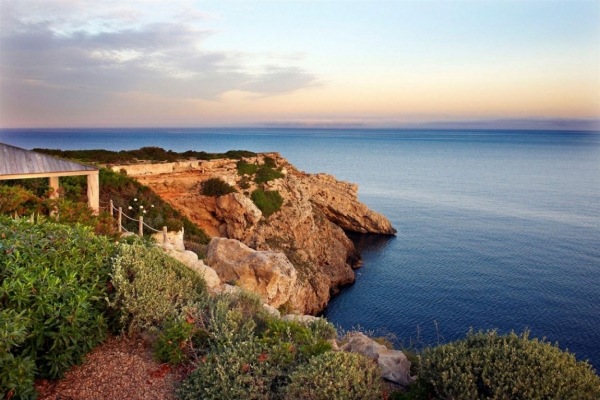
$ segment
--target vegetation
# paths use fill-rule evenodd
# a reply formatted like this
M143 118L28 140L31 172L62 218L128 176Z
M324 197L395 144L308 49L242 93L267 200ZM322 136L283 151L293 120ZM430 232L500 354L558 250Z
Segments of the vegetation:
M79 362L83 355L103 340L107 331L107 325L105 316L109 261L115 250L114 243L106 237L95 235L90 228L79 225L70 226L48 222L33 224L26 221L0 217L0 336L0 395L9 398L33 398L33 377L59 378L71 365Z
M34 151L58 157L72 159L81 162L107 164L123 164L141 161L162 162L174 162L183 159L188 159L207 160L228 158L233 159L240 159L244 157L255 157L257 153L241 150L233 150L222 153L209 153L202 151L188 151L179 153L169 150L165 150L159 147L144 147L136 150L131 150L113 151L97 149L93 150L73 150L43 149L39 148L33 149Z
M281 178L284 176L281 172L276 170L269 166L265 165L261 165L256 172L255 183L265 183L272 180Z
M131 334L140 332L153 328L159 328L173 321L184 319L189 311L196 305L203 302L207 295L205 281L193 271L178 261L167 255L160 249L156 247L149 248L140 244L128 245L123 244L119 248L118 255L114 258L111 276L115 292L109 306L118 314L118 319L121 329Z
M243 160L239 160L236 165L237 165L237 170L239 175L253 175L257 172L258 168L258 164L250 164Z
M244 160L239 160L236 165L239 176L254 176L254 181L257 183L265 183L272 180L281 178L285 175L278 170L276 162L272 157L265 157L262 165L248 163Z
M284 321L274 318L265 313L260 300L254 295L243 292L238 295L219 295L211 301L204 319L196 319L197 330L207 329L208 338L206 347L196 347L197 354L202 354L195 365L196 369L181 385L178 396L182 399L239 399L276 399L283 398L285 388L289 383L289 374L312 358L331 350L330 339L336 335L334 328L324 320L306 326L295 322Z
M25 215L53 210L58 213L61 225L39 217L36 223L0 216L0 398L35 399L34 378L58 378L88 351L103 340L109 329L151 337L155 358L171 364L184 364L180 371L191 371L181 384L177 393L180 399L378 399L384 396L376 363L357 355L332 351L330 340L337 336L335 328L324 320L304 324L278 319L265 312L260 297L246 292L209 296L203 279L159 249L135 237L121 238L117 244L113 220L108 213L94 215L81 201L85 196L85 179L80 177L61 178L63 197L59 200L48 198L47 180L27 180L0 187L0 214ZM526 398L531 399L600 399L600 379L588 364L542 340L530 339L528 333L503 335L492 332L470 332L464 340L429 348L412 358L420 379L405 393L393 393L390 398L419 399L488 399ZM168 225L171 230L186 227L187 246L202 255L205 251L207 236L147 188L125 175L101 169L102 202L112 201L131 215L143 215L152 226ZM259 183L278 178L276 161L266 156L261 166L238 161L238 172L249 182L252 174ZM278 192L258 188L250 196L266 218L281 208L283 200ZM158 148L143 148L128 157L166 158L173 154ZM221 193L224 185L218 184L210 193ZM122 153L102 152L107 159ZM255 153L238 152L235 156L248 157ZM289 256L296 266L303 264Z
M283 199L278 191L266 191L260 188L252 191L251 198L255 205L260 209L263 214L265 218L280 210L280 209L283 204Z
M285 390L285 398L290 400L297 399L322 400L341 400L350 399L373 400L382 399L381 373L376 363L358 354L343 352L328 352L313 358L308 363L301 366L290 376L290 383Z
M108 169L100 169L100 184L101 190L100 201L106 205L112 198L114 207L121 207L124 212L135 217L141 213L144 217L144 222L151 226L158 228L165 226L171 231L177 231L184 227L186 239L190 242L195 242L201 244L207 244L211 238L200 228L162 199L148 187L141 184L134 179ZM134 232L137 231L137 222L125 219L123 222L127 230Z
M226 182L219 178L210 178L202 183L201 191L202 195L216 197L222 196L231 193L237 192L237 190Z
M33 192L18 186L10 186L0 185L0 215L7 214L12 214L22 215L29 210L33 210L37 209L38 199Z
M529 339L528 332L518 335L514 333L506 335L499 335L494 331L474 333L470 332L465 339L428 349L422 354L422 364L420 368L420 379L415 390L426 395L420 398L489 399L600 399L600 378L587 362L578 362L573 355L543 340Z
M116 225L107 209L98 216L94 215L85 203L87 190L87 185L85 177L74 176L61 178L60 183L62 192L60 199L49 199L48 179L30 179L10 181L4 181L8 186L0 185L0 195L6 193L8 200L4 200L4 196L0 196L0 213L27 215L34 213L48 214L50 210L57 210L61 222L79 222L93 227L98 234L116 234ZM124 213L134 218L143 215L145 224L159 229L166 225L169 231L177 231L184 227L186 239L189 243L207 244L210 238L204 231L176 210L150 189L127 175L117 173L109 169L101 168L99 175L101 192L100 197L101 206L107 207L111 199L115 208L121 207ZM137 232L137 222L124 218L122 222L125 229L131 232ZM24 200L18 203L17 198Z

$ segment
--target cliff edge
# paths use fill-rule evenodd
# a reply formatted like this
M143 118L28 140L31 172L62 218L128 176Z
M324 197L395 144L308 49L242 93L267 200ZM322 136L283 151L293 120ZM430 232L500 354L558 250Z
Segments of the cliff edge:
M284 305L278 297L277 305L306 314L316 314L325 308L332 294L337 292L340 287L354 281L353 268L360 266L360 256L344 231L393 235L396 231L386 217L371 210L357 199L357 185L336 180L333 176L322 174L308 174L298 170L277 153L266 153L241 160L225 159L205 161L186 161L171 163L113 166L114 171L122 170L153 190L212 236L238 240L253 250L278 253L273 259L284 265L286 273L297 276L290 295ZM251 199L252 193L257 190L278 192L283 201L279 210L266 217ZM237 192L215 197L202 195L202 184L212 178L218 178L235 188ZM243 287L248 278L234 275L235 267L219 273L222 281L233 281ZM278 171L267 180L256 178L256 170L266 165L269 171ZM272 276L264 271L257 271L255 280L260 286L261 276ZM264 263L261 268L272 268L273 263ZM294 272L289 271L288 261L294 267ZM232 261L238 256L232 254Z

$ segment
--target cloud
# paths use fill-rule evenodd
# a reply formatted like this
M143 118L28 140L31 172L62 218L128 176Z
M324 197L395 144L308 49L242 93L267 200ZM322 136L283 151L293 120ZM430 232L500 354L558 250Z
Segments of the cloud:
M108 102L111 97L133 92L150 95L189 99L216 100L229 91L245 91L265 96L287 93L315 85L318 80L316 76L297 65L266 66L257 68L248 64L249 55L243 52L209 51L204 44L216 33L206 25L206 19L215 18L193 7L192 2L178 2L166 9L162 2L133 2L123 7L121 2L51 1L47 2L22 0L0 3L0 101L2 106L10 103L9 110L21 107L67 109L75 103L82 105L98 106L98 98ZM183 12L191 18L172 20ZM300 63L299 59L287 63ZM71 100L64 101L67 94Z
M289 68L267 67L264 73L257 76L243 87L244 90L257 93L268 94L275 94L293 91L299 88L304 88L318 85L318 81L316 76L297 68Z

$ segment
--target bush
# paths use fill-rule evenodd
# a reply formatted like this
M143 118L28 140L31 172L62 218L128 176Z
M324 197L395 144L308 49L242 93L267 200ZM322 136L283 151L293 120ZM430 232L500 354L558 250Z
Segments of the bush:
M38 199L33 192L19 186L12 186L0 185L0 214L8 214L12 215L16 214L21 215L38 211Z
M193 252L197 255L199 259L203 259L206 257L207 245L198 243L197 241L184 240L184 245L185 249Z
M254 320L255 313L250 312L252 305L244 301L240 304L236 295L225 294L216 297L209 303L208 316L208 329L211 339L211 347L216 351L220 351L225 348L232 346L234 343L253 340L256 327L256 323Z
M28 331L30 327L30 320L25 315L26 311L18 313L13 309L2 309L0 312L0 397L9 399L14 396L18 399L26 399L35 398L34 382L35 370L36 366L34 360L28 356L18 355L18 348L26 341Z
M267 165L261 165L256 172L255 183L265 183L272 180L281 178L285 175L279 171L278 171Z
M27 398L31 392L34 370L43 378L57 378L72 365L78 363L83 355L103 340L107 332L105 318L107 286L109 275L109 261L115 250L108 238L94 235L90 228L79 225L70 226L42 221L34 224L21 220L14 221L0 216L0 311L0 357L2 364L0 379L3 388L14 389L16 398Z
M265 166L272 168L276 168L277 166L277 164L274 158L267 156L265 156L263 162Z
M252 175L256 173L258 169L258 165L255 164L251 164L243 160L239 160L236 165L237 166L237 170L239 175Z
M233 187L219 178L210 178L202 183L202 194L206 196L210 196L215 197L221 196L238 191Z
M382 394L380 372L376 364L371 360L357 354L344 352L328 352L311 359L308 363L300 367L290 375L290 382L285 391L285 399L331 400L362 399L360 400L380 399Z
M289 374L298 366L306 362L312 357L330 350L332 345L317 333L325 333L328 338L332 332L317 324L307 327L294 322L288 322L273 318L259 319L265 325L263 333L256 337L257 324L253 321L260 313L251 297L237 298L221 295L212 306L210 328L213 345L209 354L201 358L196 369L180 387L179 395L180 399L259 399L280 398L289 380ZM246 313L254 318L245 316Z
M265 191L259 188L253 191L251 195L251 199L260 210L265 218L280 210L280 209L283 204L283 199L278 191Z
M154 355L159 361L174 364L179 364L186 360L188 356L186 351L188 348L196 329L193 323L186 320L174 322L169 325L159 334L158 339L154 347Z
M265 354L261 345L257 341L251 340L237 341L232 343L218 352L213 352L200 360L196 368L181 385L178 391L178 397L182 400L190 400L203 399L207 400L270 399L271 385L275 368Z
M166 255L161 249L154 247L150 249L140 245L130 245L122 244L119 249L117 257L113 260L112 273L112 283L116 291L110 305L119 315L119 323L121 329L130 333L140 332L153 327L159 327L171 321L185 317L187 308L192 308L205 301L207 294L205 280L180 262Z
M429 349L424 352L420 378L421 385L430 385L431 396L438 398L474 398L506 399L511 398L534 399L600 399L600 379L587 362L578 362L573 355L543 340L529 339L528 332L518 335L514 333L502 336L493 331L474 333L470 331L465 339Z
M329 340L335 336L335 330L330 324L325 321L322 323L316 322L306 325L296 322L283 320L275 318L271 318L266 321L266 328L261 337L262 342L272 347L280 346L285 343L289 349L287 353L288 359L284 361L298 363L305 362L312 357L331 350L332 346Z

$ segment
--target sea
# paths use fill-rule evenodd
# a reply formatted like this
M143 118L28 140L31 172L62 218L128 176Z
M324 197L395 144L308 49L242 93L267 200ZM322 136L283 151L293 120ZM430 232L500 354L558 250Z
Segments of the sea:
M356 283L343 289L332 300L323 314L341 330L359 329L390 338L399 346L418 348L463 339L469 330L496 330L501 333L530 331L530 337L544 338L600 369L600 132L534 131L313 129L266 128L158 129L70 129L0 130L0 142L26 148L91 149L124 150L154 145L175 151L198 150L217 152L240 149L262 152L277 151L300 169L311 173L324 172L359 185L359 199L390 219L397 231L397 236L352 235L363 256L363 266L356 271Z

